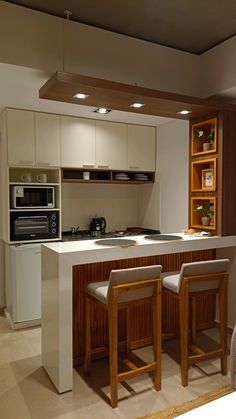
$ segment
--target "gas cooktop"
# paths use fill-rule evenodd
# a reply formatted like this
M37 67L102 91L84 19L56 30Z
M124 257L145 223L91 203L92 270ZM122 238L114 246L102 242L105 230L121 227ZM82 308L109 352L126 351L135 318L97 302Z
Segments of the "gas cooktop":
M80 230L73 234L69 231L62 232L62 240L63 242L67 241L86 240L92 239L111 238L123 237L141 235L145 235L160 234L159 230L144 228L132 227L134 228L128 228L125 230L113 230L109 232L105 233L101 233L101 234L96 236L93 234L91 234L89 230Z

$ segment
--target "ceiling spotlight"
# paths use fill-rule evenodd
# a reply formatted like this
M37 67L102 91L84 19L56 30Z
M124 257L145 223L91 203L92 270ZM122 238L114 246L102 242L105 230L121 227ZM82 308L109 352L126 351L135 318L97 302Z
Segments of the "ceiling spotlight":
M100 114L106 114L112 111L110 110L112 109L102 108L98 108L95 110L93 111Z
M139 103L134 103L130 105L130 107L139 108L143 107L144 105L145 107L145 104Z
M73 98L82 99L83 100L88 98L90 96L88 94L82 93L80 93L80 92L75 94L74 93Z
M184 115L186 115L192 112L188 110L183 110L176 113Z

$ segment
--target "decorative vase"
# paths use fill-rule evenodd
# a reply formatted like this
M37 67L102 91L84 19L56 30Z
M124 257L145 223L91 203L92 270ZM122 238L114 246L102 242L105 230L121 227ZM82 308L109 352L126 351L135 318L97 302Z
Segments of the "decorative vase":
M203 151L207 151L211 149L211 143L209 142L205 142L207 143L203 143Z
M202 224L202 225L207 226L211 225L210 224L210 222L211 218L209 217L203 217L201 218Z

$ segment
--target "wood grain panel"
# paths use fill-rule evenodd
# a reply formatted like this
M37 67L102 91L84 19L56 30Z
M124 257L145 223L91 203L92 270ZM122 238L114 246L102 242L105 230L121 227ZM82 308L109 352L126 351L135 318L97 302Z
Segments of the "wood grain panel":
M155 90L143 87L131 85L80 75L62 72L57 72L39 89L39 97L45 99L53 100L83 105L99 107L137 113L137 109L130 107L131 103L140 102L146 105L138 110L139 113L183 119L186 119L203 116L212 112L217 112L223 109L228 110L236 110L235 106L230 104L208 99L204 99ZM89 95L87 99L82 101L72 96L79 91L84 92ZM178 112L184 109L191 111L190 115L183 115Z
M144 266L158 264L163 265L163 272L170 272L180 270L182 263L204 260L215 259L215 250L204 250L198 251L145 257L89 264L79 265L73 267L73 356L75 365L83 361L84 347L85 303L84 285L90 281L96 282L97 281L108 280L111 269L123 269L131 267ZM131 342L132 348L143 346L152 342L152 318L150 305L144 302L138 303L134 303L131 308ZM98 356L105 353L104 349L107 345L108 339L107 314L101 306L91 303L92 334L92 348L94 352ZM178 328L178 307L175 299L163 291L162 317L163 333L174 333ZM203 301L199 300L199 306L197 322L197 327L201 329L207 328L214 321L215 305L211 298L205 300L206 296ZM126 336L126 319L125 310L121 309L119 315L119 342L124 343Z

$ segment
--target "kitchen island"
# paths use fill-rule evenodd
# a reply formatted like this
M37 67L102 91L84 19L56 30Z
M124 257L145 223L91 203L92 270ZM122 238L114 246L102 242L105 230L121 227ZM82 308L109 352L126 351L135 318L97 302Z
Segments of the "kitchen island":
M42 360L43 366L54 384L58 392L61 393L72 390L73 384L72 376L75 347L75 341L83 341L83 328L75 327L84 323L85 319L81 322L81 316L83 316L83 303L82 299L84 282L88 280L94 281L108 278L110 269L121 268L159 263L163 265L163 272L178 270L183 262L214 258L216 249L236 248L236 236L220 237L195 237L181 234L182 240L160 242L145 239L143 235L131 237L136 241L136 245L127 247L114 247L97 245L95 240L76 241L63 243L59 242L42 245ZM148 344L148 339L144 339L143 344ZM147 311L147 307L144 307L143 316ZM80 275L76 277L77 269ZM98 319L98 313L94 313ZM99 335L99 328L97 334Z

